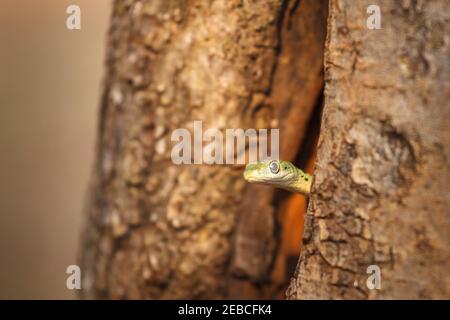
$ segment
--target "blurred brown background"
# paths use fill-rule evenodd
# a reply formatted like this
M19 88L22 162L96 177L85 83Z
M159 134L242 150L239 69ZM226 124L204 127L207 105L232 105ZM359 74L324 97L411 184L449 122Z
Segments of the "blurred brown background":
M104 0L88 1L42 0L24 1L2 0L0 8L0 211L0 298L39 298L43 299L56 298L66 299L75 298L75 292L66 289L66 269L68 265L77 263L77 254L84 201L92 165L105 42L111 2ZM71 3L81 7L81 30L66 30L66 9Z

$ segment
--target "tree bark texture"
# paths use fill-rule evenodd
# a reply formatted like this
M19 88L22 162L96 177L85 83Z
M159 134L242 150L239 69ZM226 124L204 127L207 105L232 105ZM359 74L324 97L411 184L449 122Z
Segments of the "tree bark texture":
M395 299L450 298L450 225L448 184L450 180L450 104L450 42L450 12L447 1L406 1L330 0L328 29L325 53L325 102L313 190L307 213L303 248L295 276L286 295L292 299ZM366 8L372 4L379 4L382 15L382 30L370 30L366 28ZM366 285L368 265L378 265L381 269L381 290L369 290Z
M278 245L273 203L273 188L247 185L242 177L242 166L218 165L174 165L170 159L172 130L179 128L192 129L193 120L203 120L203 128L281 128L281 157L293 160L304 138L306 126L323 87L323 46L326 29L327 1L221 1L114 1L108 41L104 90L101 106L97 156L88 206L81 258L83 277L83 297L88 298L270 298L270 275Z

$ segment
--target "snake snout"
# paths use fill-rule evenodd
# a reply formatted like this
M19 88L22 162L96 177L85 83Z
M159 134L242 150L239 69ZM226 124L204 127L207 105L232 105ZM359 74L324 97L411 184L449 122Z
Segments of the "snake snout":
M243 176L245 180L250 181L251 179L251 175L248 171L244 171Z
M243 176L245 180L251 182L255 181L254 172L254 165L248 163L244 171Z

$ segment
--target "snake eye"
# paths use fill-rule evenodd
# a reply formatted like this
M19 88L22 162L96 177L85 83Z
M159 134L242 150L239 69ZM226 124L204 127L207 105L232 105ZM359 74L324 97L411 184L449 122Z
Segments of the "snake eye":
M279 165L276 161L272 161L269 165L269 168L271 172L275 174L279 172Z

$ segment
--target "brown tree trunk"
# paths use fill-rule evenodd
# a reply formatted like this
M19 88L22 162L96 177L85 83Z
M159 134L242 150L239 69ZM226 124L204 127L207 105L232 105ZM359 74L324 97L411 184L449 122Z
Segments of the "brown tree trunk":
M447 1L413 1L331 0L325 56L325 103L313 191L308 208L303 247L296 274L291 283L287 296L292 299L427 298L450 298L450 225L448 184L450 180L449 160L450 156L450 42L450 12ZM366 7L379 3L382 15L382 30L370 30L366 28ZM381 272L381 289L369 290L365 283L370 275L366 273L368 265L379 265Z
M204 128L281 128L281 157L293 160L304 137L306 126L323 86L322 62L327 10L326 1L177 1L114 1L109 37L105 85L100 114L100 127L96 165L91 189L82 250L83 294L87 298L251 298L270 297L270 275L277 246L272 200L274 193L272 188L247 185L243 179L241 166L174 165L171 161L171 132L178 128L192 129L193 120L202 120Z

